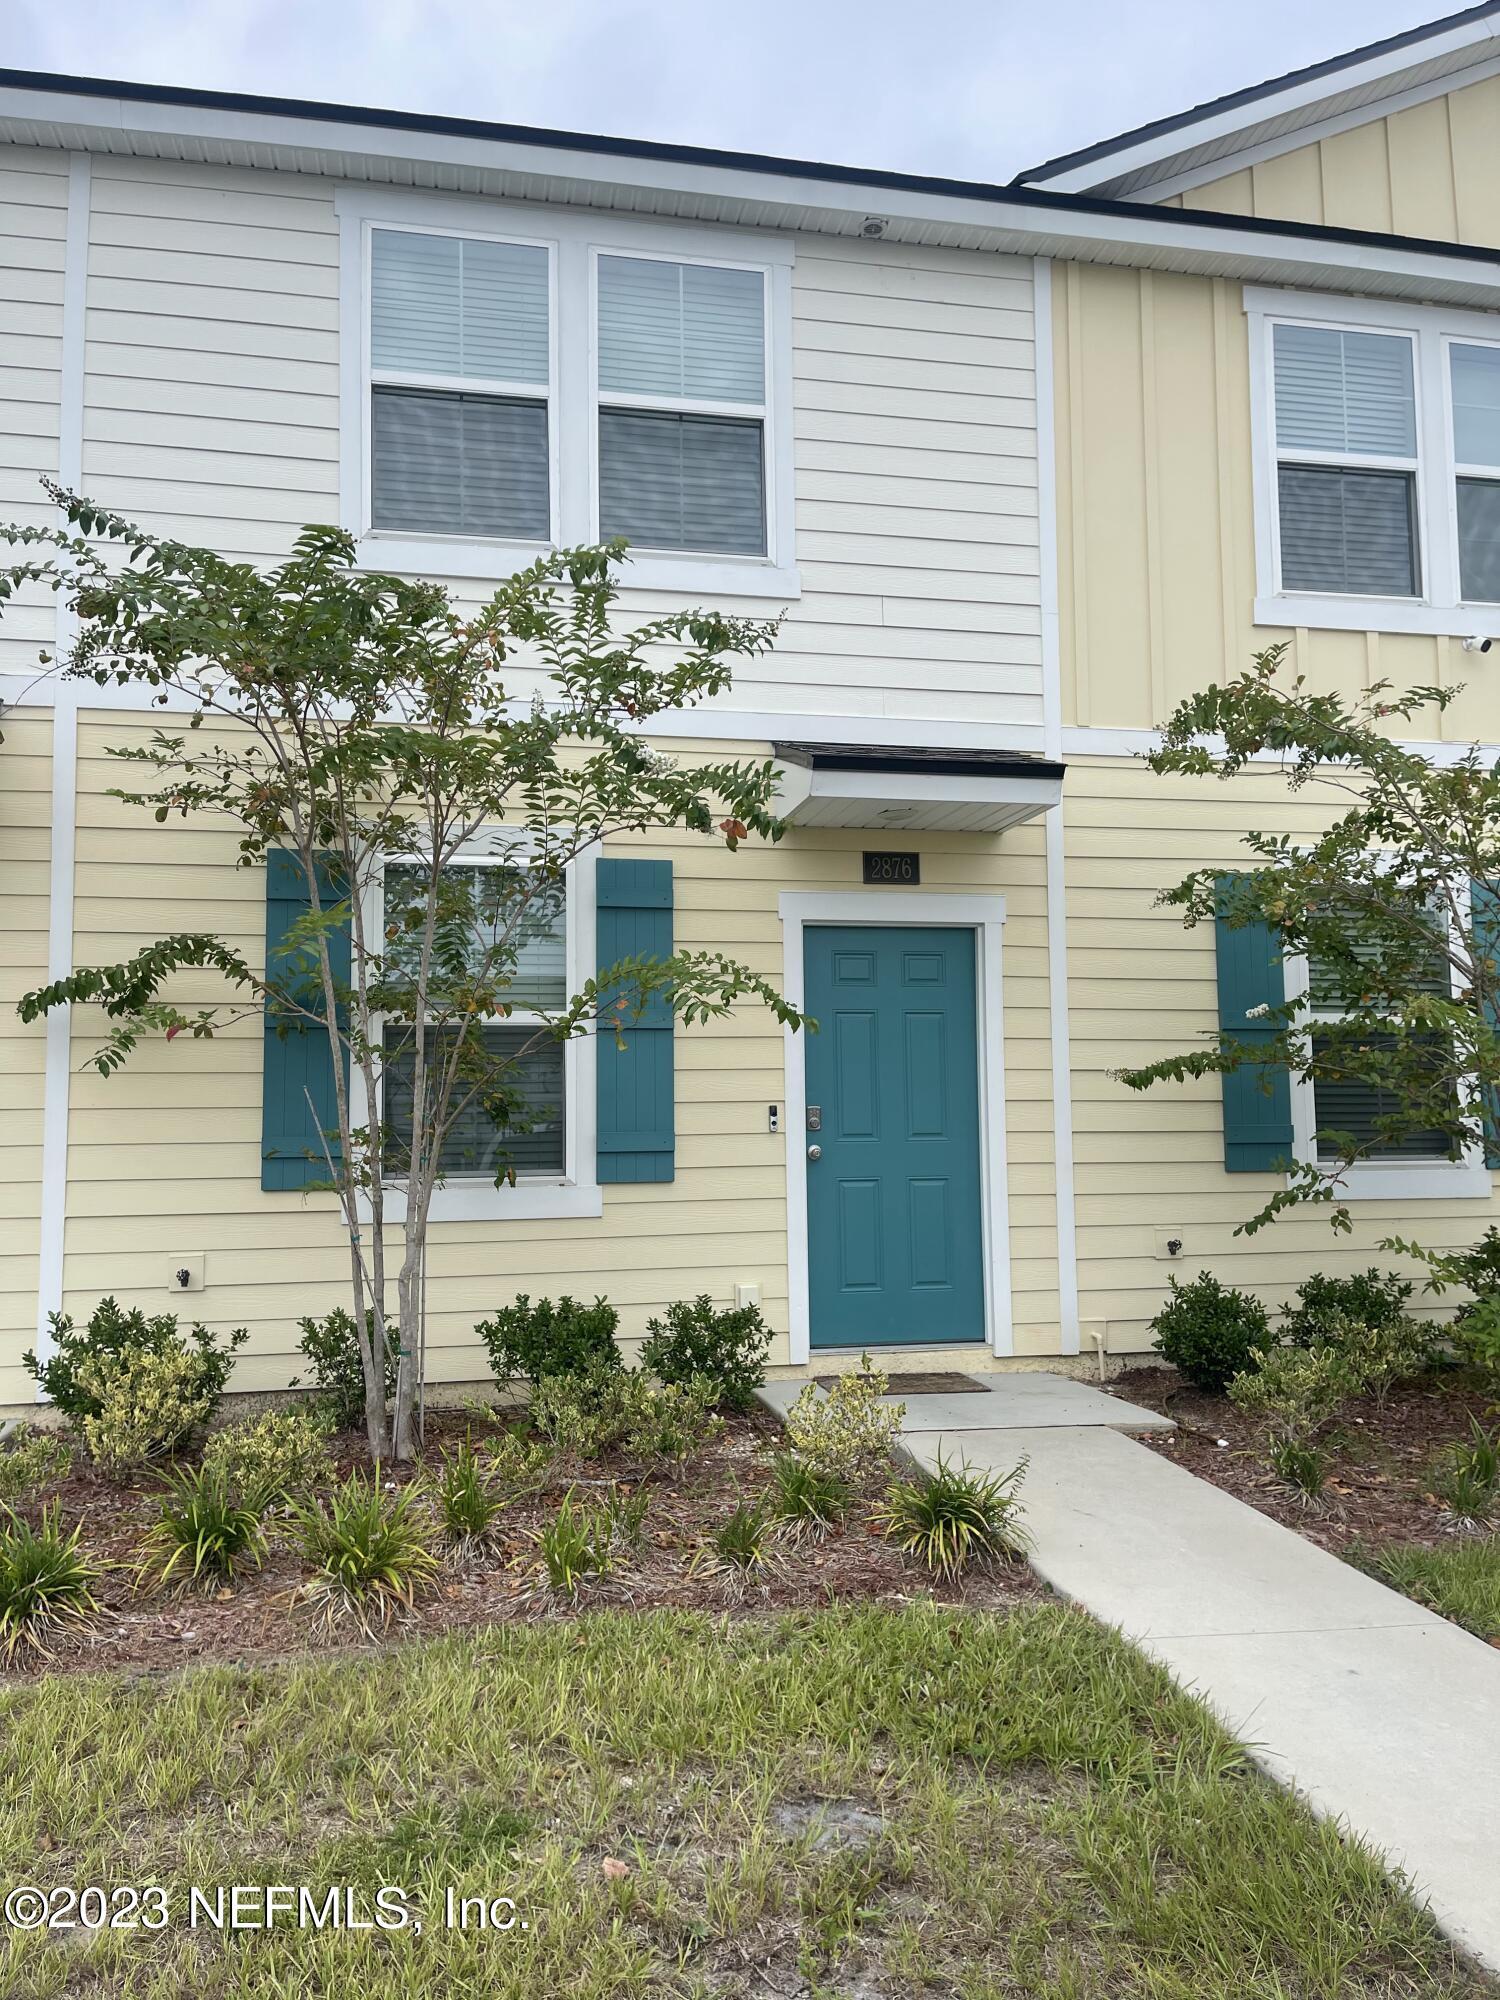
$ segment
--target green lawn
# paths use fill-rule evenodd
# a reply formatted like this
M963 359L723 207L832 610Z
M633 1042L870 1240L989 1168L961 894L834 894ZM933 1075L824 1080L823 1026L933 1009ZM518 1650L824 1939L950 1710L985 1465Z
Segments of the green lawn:
M1500 1535L1458 1540L1437 1549L1417 1544L1351 1551L1351 1560L1385 1583L1484 1638L1500 1638Z
M162 1883L171 1898L168 1930L0 1936L0 1994L24 1996L406 1996L406 2000L631 2000L631 1996L807 1996L1190 2000L1479 1995L1495 1989L1468 1976L1376 1865L1259 1778L1201 1709L1110 1634L1072 1610L1047 1603L999 1616L928 1605L724 1620L692 1613L600 1614L271 1667L199 1669L168 1680L50 1676L0 1692L0 1876L6 1884ZM422 1933L251 1931L232 1942L185 1927L188 1887L240 1884L405 1886ZM442 1926L443 1889L515 1897L526 1932L484 1936Z

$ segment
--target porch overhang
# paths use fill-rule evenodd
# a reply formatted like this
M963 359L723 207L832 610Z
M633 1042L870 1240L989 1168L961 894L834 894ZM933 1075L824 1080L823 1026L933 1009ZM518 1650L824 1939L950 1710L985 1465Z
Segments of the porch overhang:
M772 745L781 773L775 810L792 825L870 829L999 832L1035 818L1061 802L1064 764L1020 751L779 742Z

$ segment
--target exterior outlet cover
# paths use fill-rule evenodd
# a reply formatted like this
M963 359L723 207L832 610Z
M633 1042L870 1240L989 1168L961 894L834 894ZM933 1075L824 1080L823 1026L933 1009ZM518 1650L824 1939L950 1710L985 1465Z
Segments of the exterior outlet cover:
M745 1282L736 1284L734 1290L736 1308L742 1308L760 1305L760 1288L758 1284Z
M205 1258L202 1252L190 1255L183 1255L174 1260L169 1270L167 1286L168 1290L177 1294L202 1291L205 1285Z
M1186 1240L1185 1231L1179 1227L1157 1229L1155 1233L1155 1256L1158 1260L1177 1261L1184 1253Z

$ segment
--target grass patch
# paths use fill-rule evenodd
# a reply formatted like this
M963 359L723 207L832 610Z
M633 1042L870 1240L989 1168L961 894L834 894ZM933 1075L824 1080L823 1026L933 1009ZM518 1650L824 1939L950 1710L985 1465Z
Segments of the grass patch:
M1437 1548L1414 1544L1380 1548L1359 1545L1350 1551L1349 1560L1380 1581L1486 1639L1500 1638L1500 1535L1471 1539L1455 1539L1450 1545Z
M189 1884L403 1885L422 1933L271 1930L226 1937L184 1929L46 1936L0 1931L0 1990L11 2000L94 1994L153 2000L211 1992L220 2000L342 1993L406 2000L744 2000L770 1992L1069 2000L1310 2000L1479 1996L1495 1989L1467 1974L1373 1860L1260 1779L1205 1712L1114 1636L1068 1608L1048 1603L1000 1616L923 1605L729 1619L673 1611L506 1625L414 1645L253 1669L216 1666L153 1682L106 1675L41 1680L0 1690L0 1877L13 1884L162 1882L180 1914ZM503 1938L443 1926L447 1888L463 1898L513 1896L529 1929Z

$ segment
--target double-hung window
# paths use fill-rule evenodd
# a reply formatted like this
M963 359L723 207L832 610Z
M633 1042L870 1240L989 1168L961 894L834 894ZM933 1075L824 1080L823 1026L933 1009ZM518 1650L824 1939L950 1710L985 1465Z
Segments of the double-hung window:
M1439 1130L1410 1130L1394 1141L1381 1137L1381 1124L1398 1110L1379 1086L1364 1077L1340 1073L1338 1037L1329 1031L1347 1015L1344 997L1353 968L1345 963L1322 962L1316 954L1287 961L1288 993L1301 998L1312 1033L1314 1053L1324 1058L1328 1073L1298 1084L1293 1091L1295 1150L1300 1159L1330 1166L1341 1156L1331 1135L1349 1135L1370 1148L1347 1173L1340 1193L1355 1197L1488 1196L1491 1184L1480 1151L1454 1161L1447 1136ZM1455 991L1455 974L1439 933L1441 918L1435 915L1431 961L1407 982L1413 990L1445 994ZM1352 946L1354 961L1373 955L1379 947ZM1378 1049L1382 1039L1378 1034L1370 1038Z
M550 414L551 393L550 255L546 245L376 226L369 234L369 521L378 533L547 542L552 536Z
M766 450L766 274L762 269L602 253L597 258L597 440L599 533L606 539L619 536L644 549L761 557L767 553Z
M1257 624L1500 638L1500 319L1474 312L1248 289L1256 459Z
M506 1018L464 1030L482 1042L484 1063L514 1099L514 1118L497 1124L470 1076L460 1075L452 1100L460 1107L441 1148L440 1169L450 1182L468 1180L493 1185L500 1170L556 1182L569 1177L567 1044L546 1033L546 1020L561 1010L569 995L566 890L560 885L538 885L503 856L450 863L458 892L446 905L437 943L445 983L470 973L479 981L494 978L502 950L509 970ZM384 1111L388 1170L399 1174L411 1147L416 1027L408 1022L385 1026ZM416 918L425 897L425 869L394 862L385 868L383 923L391 957L400 968L415 950ZM458 1029L449 1022L426 1022L421 1026L429 1064L440 1064L451 1052Z

